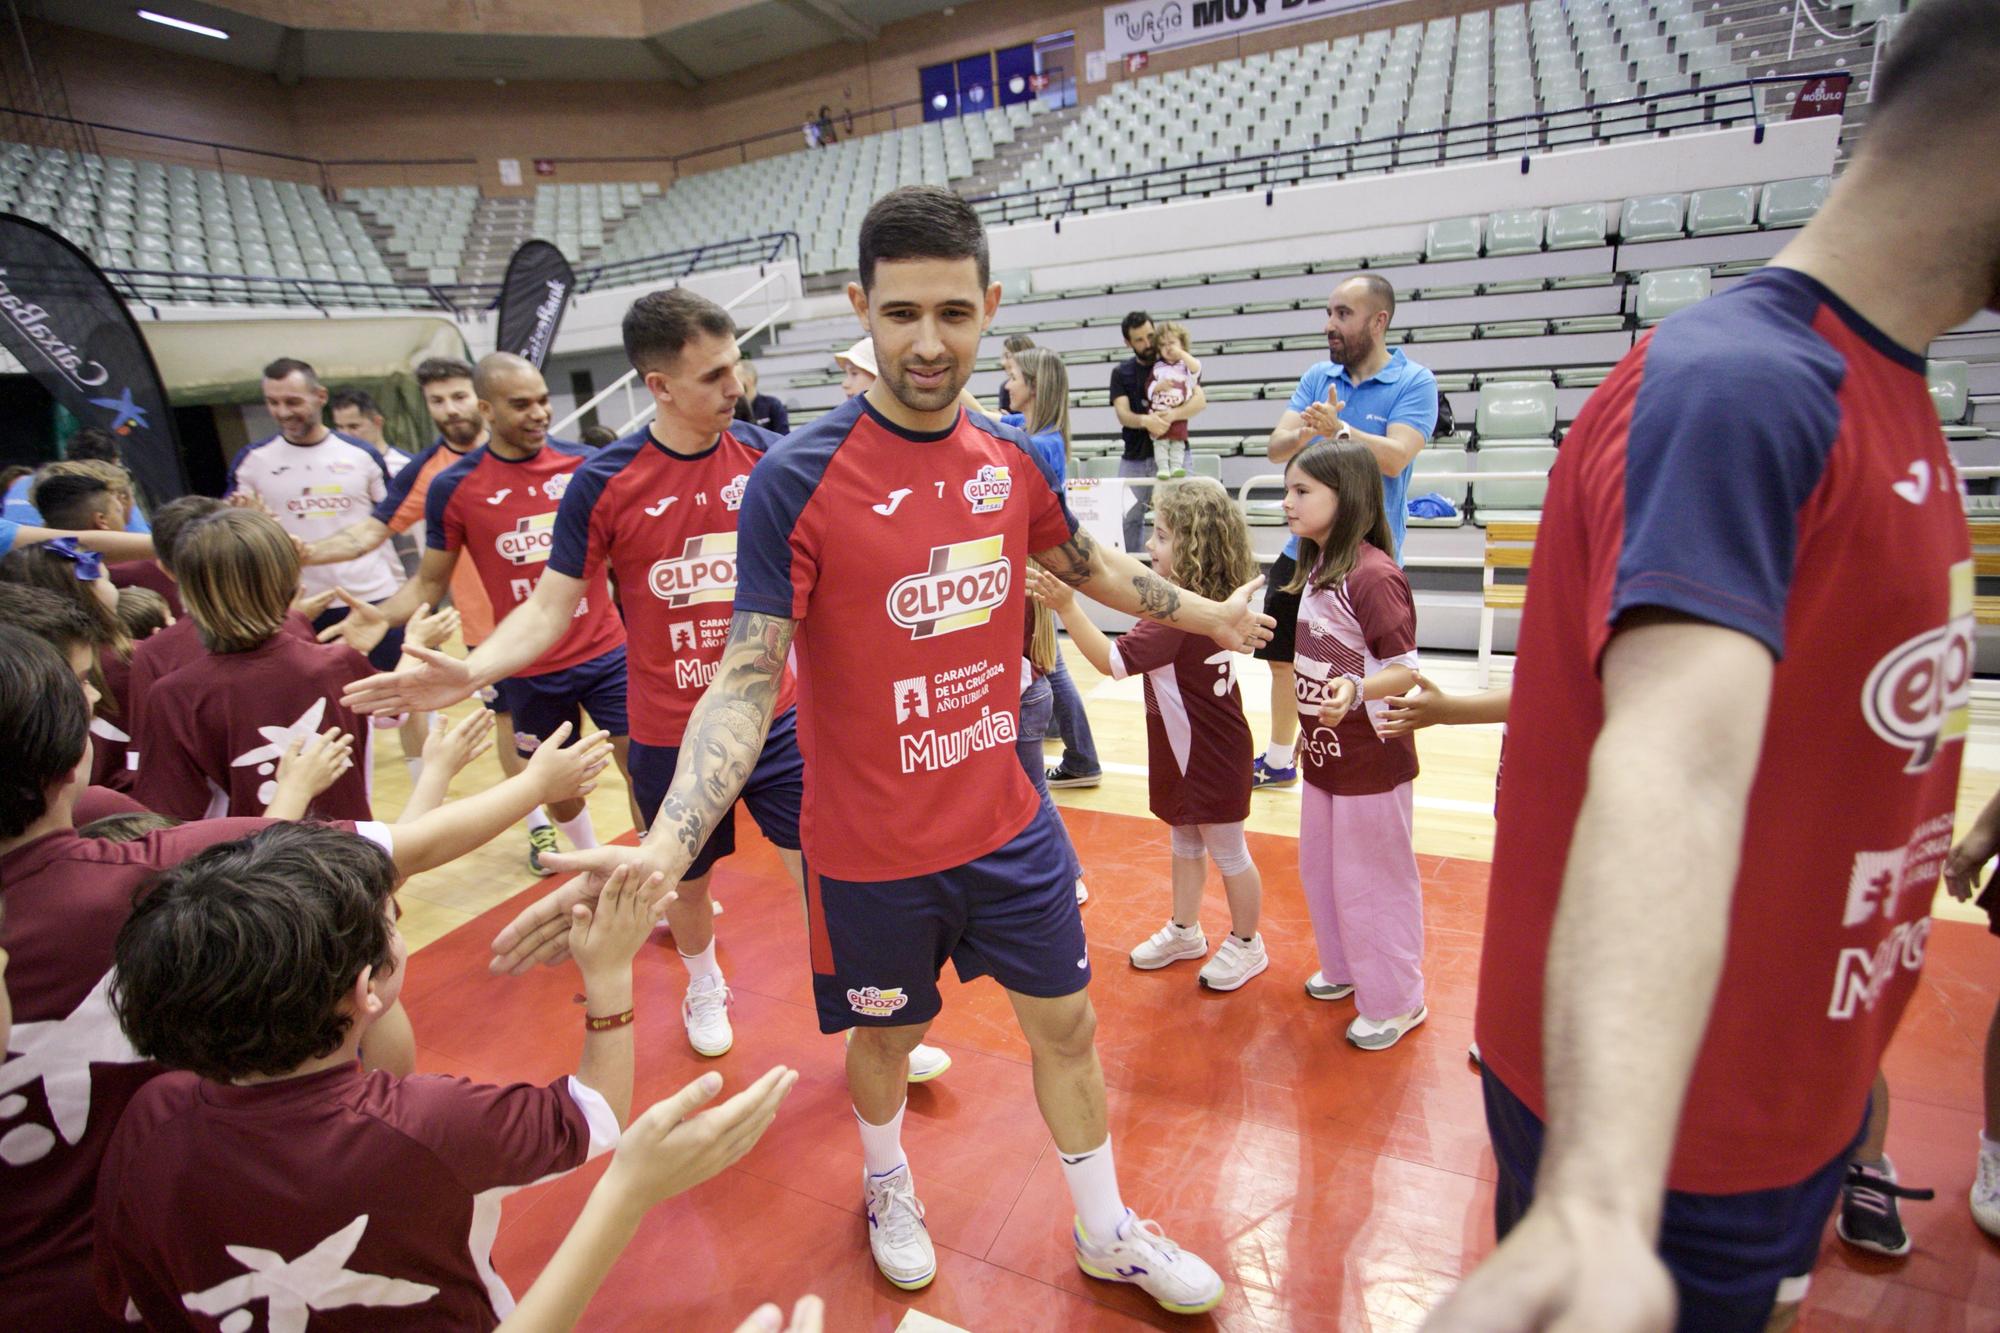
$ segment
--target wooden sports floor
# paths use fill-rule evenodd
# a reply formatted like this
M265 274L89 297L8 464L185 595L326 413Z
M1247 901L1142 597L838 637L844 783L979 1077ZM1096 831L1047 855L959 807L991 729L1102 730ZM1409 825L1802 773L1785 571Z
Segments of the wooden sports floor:
M1116 1153L1126 1200L1222 1271L1230 1293L1211 1317L1167 1316L1136 1291L1083 1277L1069 1255L1067 1193L1031 1092L1027 1052L997 987L945 981L946 1007L931 1036L955 1061L942 1079L912 1090L905 1137L941 1267L924 1293L900 1293L873 1270L859 1201L860 1150L844 1090L840 1042L816 1031L800 904L773 850L741 819L738 854L716 870L719 954L734 992L735 1050L710 1063L688 1049L677 1011L685 978L664 937L638 961L639 1106L714 1066L733 1089L780 1061L804 1074L766 1139L734 1169L653 1213L584 1319L585 1329L730 1330L761 1301L823 1295L830 1329L1064 1330L1156 1326L1249 1330L1410 1329L1492 1247L1492 1159L1485 1139L1477 1075L1468 1058L1493 824L1491 810L1498 727L1422 732L1415 827L1425 891L1429 1022L1388 1053L1360 1053L1341 1039L1352 1005L1312 1002L1300 987L1316 965L1296 870L1297 794L1279 789L1254 796L1251 847L1263 874L1269 971L1228 996L1199 991L1193 962L1142 974L1124 958L1167 914L1167 831L1145 811L1145 737L1138 682L1107 682L1071 653L1107 773L1101 787L1057 793L1093 894L1085 912ZM1902 1206L1916 1249L1900 1262L1858 1256L1829 1235L1807 1304L1807 1330L2000 1328L2000 1248L1975 1228L1966 1206L1981 1124L1980 1057L2000 983L2000 946L1974 914L1940 894L1924 978L1886 1061L1895 1099L1889 1146L1903 1182L1936 1188L1936 1201ZM529 876L519 830L449 867L411 880L402 890L403 928L414 950L405 991L425 1069L496 1081L549 1081L572 1070L580 1042L580 993L568 967L513 980L486 973L487 941L518 907L551 886ZM510 1198L496 1249L501 1274L521 1292L559 1242L599 1167ZM1962 828L2000 783L2000 716L1976 710L1959 807ZM393 733L377 733L377 813L392 818L409 788ZM590 799L600 836L628 828L623 783L614 777ZM1268 675L1247 661L1242 686L1260 745L1267 734ZM1474 687L1470 662L1430 657L1425 670L1449 690ZM1214 874L1203 922L1212 941L1228 926ZM490 756L458 776L459 794L498 779Z

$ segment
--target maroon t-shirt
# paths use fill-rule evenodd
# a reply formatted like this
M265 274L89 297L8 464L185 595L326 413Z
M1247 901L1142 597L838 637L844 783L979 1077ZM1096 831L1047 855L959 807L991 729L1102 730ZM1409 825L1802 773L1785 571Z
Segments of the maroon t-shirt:
M96 708L90 728L92 749L91 784L128 792L134 786L129 744L133 735L129 700L131 663L109 647L99 650L98 665L106 689Z
M81 828L101 819L118 815L151 813L146 807L126 794L106 787L88 786L78 797L73 808L72 819L74 826Z
M254 649L239 653L202 655L159 680L150 690L141 718L137 798L153 810L183 819L261 814L275 792L276 763L294 736L313 736L336 724L357 738L356 764L313 802L307 813L315 819L369 819L370 723L339 702L344 687L374 670L367 660L344 645L309 643L282 631Z
M103 1310L124 1310L129 1299L151 1329L230 1330L250 1328L379 1331L492 1330L514 1304L490 1257L503 1196L608 1150L619 1130L604 1098L570 1077L551 1085L491 1086L434 1074L400 1078L351 1063L300 1077L247 1086L221 1085L178 1070L148 1082L129 1107L107 1151L96 1200L98 1303Z
M1296 632L1295 687L1301 723L1300 752L1306 781L1334 795L1368 795L1388 792L1415 778L1419 769L1412 737L1383 738L1376 728L1388 705L1380 699L1350 709L1335 728L1321 723L1321 708L1331 681L1347 674L1371 677L1389 665L1417 666L1414 607L1406 577L1390 555L1364 541L1354 568L1336 585L1319 591L1308 587L1302 599Z
M1169 825L1227 824L1247 820L1250 803L1253 745L1235 676L1234 655L1211 640L1144 619L1111 647L1112 677L1143 676L1148 740L1150 810Z
M36 839L0 857L0 896L6 906L0 941L10 957L5 981L15 1019L0 1072L0 1328L15 1330L129 1328L98 1315L91 1284L91 1211L99 1162L126 1103L158 1069L132 1052L106 1001L115 937L129 914L135 893L154 872L174 865L209 846L253 833L269 821L230 820L184 825L126 843L83 837L68 829Z
M158 593L164 598L177 621L185 614L179 596L177 583L155 560L147 559L107 565L106 571L115 588L142 587Z
M144 705L152 686L174 670L200 658L206 651L193 617L181 617L172 625L134 646L128 692L130 734L136 737L141 727ZM310 620L294 610L285 618L280 631L306 642L316 642Z

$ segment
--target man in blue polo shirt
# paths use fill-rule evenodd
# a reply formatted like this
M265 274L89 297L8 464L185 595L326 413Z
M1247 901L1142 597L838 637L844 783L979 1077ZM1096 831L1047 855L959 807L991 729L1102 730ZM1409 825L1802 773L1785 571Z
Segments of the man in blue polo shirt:
M1414 460L1432 434L1437 420L1437 387L1433 371L1385 345L1384 339L1395 310L1394 286L1375 273L1346 278L1329 296L1325 329L1330 359L1315 364L1303 375L1266 448L1269 459L1282 464L1328 433L1363 444L1375 455L1384 477L1385 509L1401 564L1407 515L1406 500ZM1266 584L1265 610L1278 621L1272 640L1255 653L1271 667L1272 741L1267 751L1253 762L1255 786L1286 785L1298 780L1294 751L1298 730L1292 664L1299 595L1281 591L1293 576L1299 538L1291 537Z

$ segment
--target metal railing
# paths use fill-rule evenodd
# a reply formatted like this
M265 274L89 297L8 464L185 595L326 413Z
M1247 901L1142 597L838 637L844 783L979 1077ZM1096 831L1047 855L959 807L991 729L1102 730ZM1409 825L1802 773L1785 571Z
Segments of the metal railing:
M1851 71L1833 70L1752 77L1699 88L1655 93L1468 124L1409 130L1373 138L1317 143L1309 147L1223 157L1190 165L1157 168L1091 180L993 193L970 201L988 223L1036 219L1219 192L1253 191L1403 168L1464 163L1520 155L1524 174L1530 169L1528 153L1652 136L1679 128L1723 128L1744 123L1755 126L1760 143L1768 120L1757 90L1822 78L1851 80ZM1690 112L1700 113L1700 120L1681 120Z
M198 271L113 268L103 272L126 300L148 307L157 318L160 305L180 303L306 307L330 316L333 309L432 310L455 316L490 309L498 302L501 283L459 284L377 282L267 274L227 274ZM801 259L800 240L795 232L785 231L698 246L684 250L585 267L577 274L577 293L637 283L677 280L701 271L775 263L789 251L794 260Z

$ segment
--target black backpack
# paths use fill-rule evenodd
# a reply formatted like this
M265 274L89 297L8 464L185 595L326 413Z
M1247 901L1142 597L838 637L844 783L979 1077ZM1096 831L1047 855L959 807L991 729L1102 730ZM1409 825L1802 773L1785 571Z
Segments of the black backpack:
M1432 439L1440 439L1456 434L1455 416L1448 397L1441 389L1437 395L1437 417Z

